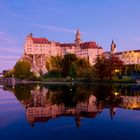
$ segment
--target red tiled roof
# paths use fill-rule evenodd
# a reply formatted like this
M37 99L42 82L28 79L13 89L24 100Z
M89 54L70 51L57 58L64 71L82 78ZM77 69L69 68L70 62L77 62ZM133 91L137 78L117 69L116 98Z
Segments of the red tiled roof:
M81 43L80 46L82 49L93 48L99 48L96 44L96 42L83 42L85 43Z
M124 52L119 52L115 53L115 55L119 55L123 53Z
M58 44L62 47L71 47L76 45L73 43L64 43L62 44Z
M38 44L47 44L49 42L47 38L32 38L33 42L33 43Z
M97 49L101 49L101 47L100 47L95 43L97 42L84 42L80 44L81 49L87 49L92 48L93 50L93 48ZM46 44L50 43L50 40L49 42L47 38L36 38L32 37L33 43L36 44ZM60 45L62 47L71 47L76 45L73 43L64 43L54 42L58 47Z

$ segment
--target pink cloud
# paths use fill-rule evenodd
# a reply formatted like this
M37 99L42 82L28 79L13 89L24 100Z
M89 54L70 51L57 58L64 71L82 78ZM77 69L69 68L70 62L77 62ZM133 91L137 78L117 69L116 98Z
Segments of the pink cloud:
M59 27L51 25L30 25L33 26L39 28L52 30L57 31L71 33L76 33L76 30L62 27ZM87 35L87 33L81 32L82 35ZM31 24L27 24L29 25Z
M12 61L16 61L20 58L17 56L0 56L0 61L4 62L2 61L9 61L7 62Z
M15 47L19 46L17 39L16 39L9 34L5 32L1 31L0 32L0 52L3 53L11 52L14 53L22 54L23 50L19 48L17 48Z
M5 52L3 51L8 52L6 51L11 52L22 54L21 53L24 51L22 49L12 48L13 47L9 48L1 48L0 46L0 51L1 51Z
M0 31L0 42L8 43L8 44L13 45L17 45L18 44L17 40L10 36L8 33ZM0 44L1 46L1 43ZM3 45L3 44L2 43L2 45Z

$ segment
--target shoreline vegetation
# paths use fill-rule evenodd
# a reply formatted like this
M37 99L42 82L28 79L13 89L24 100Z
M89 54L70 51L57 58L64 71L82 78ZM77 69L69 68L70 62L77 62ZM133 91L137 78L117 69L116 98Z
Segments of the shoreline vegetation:
M81 58L76 57L74 54L68 54L63 57L63 58L59 56L53 56L49 59L50 60L46 59L46 67L48 71L45 75L40 70L40 73L31 72L31 68L32 64L27 60L19 60L16 64L13 69L9 71L3 76L3 80L10 79L14 79L14 81L11 80L11 83L41 83L68 83L68 82L72 83L76 83L80 82L85 83L131 83L137 83L137 80L140 79L140 65L131 64L129 65L124 65L122 61L117 57L112 54L111 53L109 57L101 56L97 57L97 58L94 65L92 66L90 65L88 60ZM10 80L9 81L10 84Z
M90 79L78 78L72 79L74 78L50 78L46 79L34 80L21 79L7 78L1 78L0 81L0 85L9 85L24 84L81 84L79 83L83 84L87 83L85 84L137 84L137 81L135 80L124 80L120 79L122 80L118 79L107 80L103 79L105 80L99 79Z

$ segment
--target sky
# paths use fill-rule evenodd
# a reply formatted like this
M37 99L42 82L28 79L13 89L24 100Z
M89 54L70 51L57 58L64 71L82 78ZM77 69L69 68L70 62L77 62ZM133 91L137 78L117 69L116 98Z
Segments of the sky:
M74 42L76 30L79 29L81 33L81 37L82 41L94 41L101 45L105 52L110 50L110 45L113 39L117 46L117 51L134 50L139 49L140 47L140 0L0 0L0 72L4 69L9 69L13 67L18 59L22 56L23 52L23 47L25 39L28 34L33 33L33 37L45 37L49 40L53 40L61 42Z

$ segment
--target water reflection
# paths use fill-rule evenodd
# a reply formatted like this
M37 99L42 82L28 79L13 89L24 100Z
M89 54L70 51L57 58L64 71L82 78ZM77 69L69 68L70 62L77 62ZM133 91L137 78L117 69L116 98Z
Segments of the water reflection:
M4 87L5 90L9 90L13 92L18 100L19 100L21 104L23 104L26 110L26 117L28 121L33 127L35 123L40 122L47 122L48 120L56 118L62 116L70 116L74 117L77 128L81 127L80 126L80 120L83 118L94 118L98 116L105 108L109 108L110 112L110 116L112 120L116 113L116 108L139 109L140 109L140 86L134 85L84 85L79 85L26 85L17 85L13 87L7 86Z

